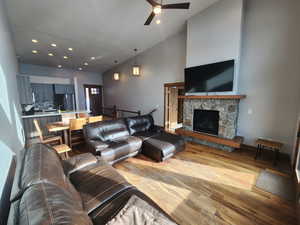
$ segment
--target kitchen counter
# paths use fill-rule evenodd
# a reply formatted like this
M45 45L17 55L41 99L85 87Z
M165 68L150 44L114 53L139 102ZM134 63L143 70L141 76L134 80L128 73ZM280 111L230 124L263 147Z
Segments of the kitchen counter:
M89 113L89 111L85 110L79 110L77 111L69 111L58 113L60 112L39 112L32 115L23 115L22 117L23 119L30 118L48 117L57 116L61 116L65 114L72 114L85 113Z

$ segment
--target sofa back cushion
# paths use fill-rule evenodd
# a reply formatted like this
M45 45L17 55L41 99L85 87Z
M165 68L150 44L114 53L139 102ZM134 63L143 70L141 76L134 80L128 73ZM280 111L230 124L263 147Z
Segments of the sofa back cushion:
M61 161L56 151L52 148L46 145L42 144L36 144L29 148L23 150L18 154L17 159L17 166L12 189L11 198L11 203L21 198L26 189L35 184L42 183L50 183L55 184L60 187L72 193L74 197L81 203L81 199L79 193L75 189L64 173Z
M100 140L104 142L108 141L112 141L126 136L129 136L129 132L125 123L124 119L119 119L117 120L103 121L86 125L84 128L85 139L86 138L90 140Z
M154 125L154 121L152 115L148 114L148 115L139 116L135 117L132 117L126 118L127 125L130 133L130 135L132 135L138 132L144 131L148 131L152 129L153 129Z
M87 213L83 209L79 204L76 204L76 201L70 192L67 191L54 184L48 183L40 183L31 186L25 191L20 200L19 206L17 211L19 224L26 225L63 225L67 224L72 225L91 225L93 224Z

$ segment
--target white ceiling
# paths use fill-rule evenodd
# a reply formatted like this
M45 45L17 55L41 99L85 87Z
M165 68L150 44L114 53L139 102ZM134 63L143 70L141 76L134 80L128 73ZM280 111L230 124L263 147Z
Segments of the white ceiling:
M74 68L83 67L85 71L103 72L113 67L115 60L122 62L134 56L133 48L138 48L139 52L144 51L183 29L187 19L218 1L219 0L164 0L164 4L168 3L191 2L191 6L190 10L165 10L161 16L162 23L158 25L154 22L149 26L143 25L151 11L151 6L144 0L43 0L39 1L35 0L7 0L8 15L12 30L17 53L20 62L42 65L55 66L62 64L64 68ZM30 41L36 38L40 42L35 44ZM65 55L71 56L67 61L62 58ZM57 43L56 49L50 46L51 43ZM72 53L66 49L70 47L75 48ZM39 51L39 54L31 54L34 49ZM97 57L95 61L90 61L91 56ZM55 53L53 57L48 56L49 52ZM89 66L82 65L85 61L89 62Z

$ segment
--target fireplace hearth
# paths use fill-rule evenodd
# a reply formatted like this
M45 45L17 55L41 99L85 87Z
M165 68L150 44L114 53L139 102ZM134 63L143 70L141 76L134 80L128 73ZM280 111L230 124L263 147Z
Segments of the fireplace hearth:
M210 110L194 109L193 122L193 130L199 132L201 132L214 135L219 135L219 111L214 110Z

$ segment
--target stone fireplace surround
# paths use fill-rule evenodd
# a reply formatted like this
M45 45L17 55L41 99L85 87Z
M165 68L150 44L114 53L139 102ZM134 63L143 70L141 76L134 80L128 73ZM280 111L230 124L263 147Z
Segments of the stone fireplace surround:
M208 110L214 110L219 111L219 133L218 137L232 139L237 135L237 126L239 106L240 99L212 99L198 98L192 99L186 98L188 99L184 99L183 120L183 128L187 130L193 131L193 118L195 109ZM205 141L192 138L191 142L192 141L230 151L234 149L226 146L221 146L214 143L210 143Z

